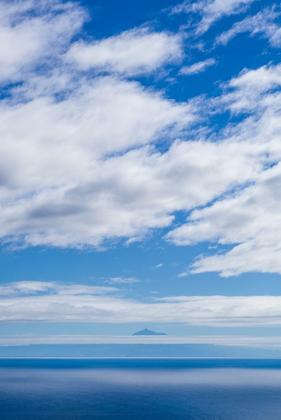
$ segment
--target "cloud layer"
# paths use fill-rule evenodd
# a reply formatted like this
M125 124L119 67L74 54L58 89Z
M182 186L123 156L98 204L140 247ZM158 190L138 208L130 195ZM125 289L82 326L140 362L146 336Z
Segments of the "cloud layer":
M236 336L229 335L219 336L214 335L208 336L202 336L198 335L194 336L174 336L170 335L162 336L130 336L86 335L51 335L41 336L19 335L18 336L13 335L0 337L0 346L17 346L51 344L109 344L137 344L149 345L154 344L162 345L160 344L207 344L229 346L233 346L250 347L272 349L281 349L281 341L279 337L258 337Z
M281 326L281 296L175 296L156 299L146 302L128 298L124 291L109 287L90 286L77 284L61 285L57 283L39 282L20 282L1 286L0 293L0 322L78 322L111 323L115 324L124 323L183 323L187 325L200 325L221 327L234 326Z

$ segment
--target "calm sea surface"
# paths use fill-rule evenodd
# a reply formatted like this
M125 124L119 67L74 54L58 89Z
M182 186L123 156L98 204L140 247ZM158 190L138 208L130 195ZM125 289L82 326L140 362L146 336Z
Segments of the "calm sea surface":
M181 360L177 359L161 360L116 360L7 360L1 359L0 364L0 420L39 420L43 419L62 420L66 419L85 420L91 419L150 420L180 419L193 420L205 419L214 420L281 420L281 360Z

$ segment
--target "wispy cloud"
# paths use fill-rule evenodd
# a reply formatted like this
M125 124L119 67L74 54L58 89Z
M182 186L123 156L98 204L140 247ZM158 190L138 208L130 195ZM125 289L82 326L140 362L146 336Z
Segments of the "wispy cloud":
M6 285L11 291L16 291L16 295L4 293L5 296L0 297L0 322L80 322L117 323L153 323L157 322L166 323L184 323L188 325L229 326L256 326L281 325L281 296L174 296L162 298L155 298L149 303L123 297L117 289L76 284L64 285L54 285L50 283L49 289L44 281L41 288L38 281L33 288L29 281L30 294L26 292L26 285L14 284Z
M260 12L255 15L246 17L244 20L235 23L232 28L226 31L219 35L216 39L216 43L226 45L235 37L239 34L248 32L252 36L260 34L263 37L268 39L270 43L273 47L281 47L281 37L280 14L280 10L276 11L276 7L268 8L270 7L264 9Z
M152 269L158 269L163 267L165 265L162 263L160 263L152 267Z
M0 296L19 295L31 295L46 294L69 295L102 294L116 292L118 289L112 287L96 286L92 286L76 284L70 284L66 285L55 282L26 281L16 282L0 286Z
M208 30L213 24L225 16L242 13L247 10L247 9L254 0L227 0L223 1L219 0L210 0L190 1L188 0L176 6L172 9L172 13L193 13L202 17L196 25L196 30L197 34L202 34Z
M216 64L216 60L214 58L210 58L200 62L195 63L189 66L185 66L181 68L179 74L182 75L192 75L204 72L207 68L212 66Z
M130 284L142 282L140 280L134 277L112 277L105 281L108 283L115 284Z
M186 271L182 272L178 274L178 278L181 278L186 277L190 274Z

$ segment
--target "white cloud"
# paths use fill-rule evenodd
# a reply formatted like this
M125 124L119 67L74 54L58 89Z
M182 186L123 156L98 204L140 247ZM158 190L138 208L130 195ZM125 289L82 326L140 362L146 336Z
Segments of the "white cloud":
M116 238L130 238L143 235L151 228L169 226L173 220L173 212L177 210L190 209L196 206L205 204L226 190L256 177L260 169L256 161L249 155L249 160L245 156L247 151L242 150L238 144L199 142L176 142L166 153L161 154L149 148L143 148L129 152L121 156L113 157L103 161L94 161L91 166L79 168L66 179L67 183L63 184L63 178L58 178L61 185L46 179L44 180L54 187L47 186L42 190L43 180L38 179L38 175L43 174L42 170L30 181L33 188L33 194L20 197L22 189L5 192L2 196L1 227L0 233L3 238L18 241L22 238L25 244L36 245L72 246L77 247L85 245L99 246L105 239ZM53 171L49 176L54 177L56 167L53 160ZM71 179L78 174L79 184ZM32 184L38 182L38 192Z
M206 71L207 68L216 64L216 60L212 58L211 59L207 59L203 61L192 64L194 65L189 66L185 66L181 68L179 74L184 75L192 75L200 73Z
M134 277L112 277L106 281L107 283L116 284L129 284L138 283L141 281Z
M268 173L268 179L248 189L243 193L237 197L223 201L214 206L208 215L208 211L193 227L191 224L190 228L194 228L192 233L197 232L198 236L201 240L214 238L214 240L218 240L223 244L234 244L235 242L241 244L236 246L230 251L224 254L200 258L193 266L193 272L216 271L220 271L223 276L237 275L244 272L251 271L281 273L280 256L280 237L279 233L280 223L280 205L277 198L280 193L280 167L279 174L275 177L271 177ZM208 234L207 230L212 224L213 232ZM184 233L188 234L187 229ZM216 221L219 225L216 227ZM222 216L221 220L218 215Z
M254 0L202 0L198 1L193 2L187 1L174 7L171 13L193 13L201 15L201 19L197 26L196 34L201 34L205 32L217 21L226 16L234 14L238 14L244 12L250 5Z
M260 33L263 37L268 39L270 43L273 47L281 47L281 29L280 24L276 23L276 21L280 16L280 12L276 10L275 6L271 8L265 8L260 12L253 16L248 16L243 20L239 22L235 23L231 29L219 35L216 39L216 43L219 44L227 45L227 43L239 34L249 32L251 36L253 36Z
M28 281L23 281L19 282L14 282L9 284L5 284L0 286L0 296L19 295L36 295L44 293L50 293L60 295L68 295L103 294L111 293L117 291L117 289L112 287L98 286L91 286L76 284L71 284L65 285L55 282Z
M42 65L42 60L49 62L53 65L60 55L65 49L73 35L79 30L84 22L86 16L84 11L79 7L78 3L70 2L64 4L58 1L52 0L48 2L44 0L40 0L36 3L32 1L9 1L3 0L0 5L0 82L19 81L28 78L28 73L38 65Z
M189 275L187 271L183 271L185 272L182 272L178 274L178 278L188 277L187 276Z
M0 178L3 186L0 194L1 212L1 226L0 235L7 241L22 242L26 245L48 245L66 247L101 246L105 240L124 238L140 238L153 228L168 226L173 222L175 211L190 210L198 206L203 206L234 188L242 188L249 182L256 182L267 167L280 159L279 135L280 127L278 108L280 101L277 91L281 79L279 66L271 66L252 71L244 71L238 78L231 80L224 96L214 101L217 111L227 106L233 113L249 112L254 114L223 132L219 141L215 142L200 140L174 142L164 154L151 147L143 147L114 156L103 157L107 153L111 153L152 141L172 133L170 126L174 124L188 124L193 119L189 105L174 104L166 99L144 89L136 83L120 81L110 78L101 78L90 84L91 90L85 93L81 87L77 95L68 97L62 102L57 103L45 98L36 98L26 104L3 103L1 131L3 137L10 140L1 144L2 172ZM187 244L200 240L200 235L195 238L186 234L184 225L167 236L177 244ZM77 160L83 164L77 166Z
M81 246L86 245L98 246L105 238L132 237L151 227L165 226L173 219L157 204L158 198L151 195L158 186L152 183L149 191L145 191L150 174L155 173L154 164L165 165L161 155L146 148L129 152L123 155L103 158L107 154L111 154L161 139L173 138L184 126L188 126L194 119L190 105L176 104L152 92L148 92L137 83L120 81L109 78L102 78L90 83L62 101L57 103L50 97L35 98L27 103L16 104L2 101L0 118L1 128L0 160L1 164L0 181L2 185L0 196L1 216L5 221L0 234L2 238L14 236L18 241L22 236L29 245ZM145 195L156 204L155 209L141 200ZM156 182L163 183L160 178Z
M229 253L202 258L195 263L192 271L217 270L224 275L249 271L280 271L278 255L278 230L268 227L267 217L275 217L275 226L279 226L279 204L268 210L263 200L273 203L279 184L278 162L281 158L280 137L281 67L272 65L253 70L246 70L223 86L224 94L213 99L196 98L188 103L178 103L166 97L164 93L118 76L96 77L91 70L80 72L78 66L66 62L71 50L70 38L82 25L85 13L72 3L42 2L36 10L34 2L22 3L14 2L11 9L0 9L0 34L1 24L17 37L19 24L33 28L40 46L38 50L31 45L32 53L20 54L12 61L2 53L3 61L9 63L7 72L15 81L20 73L23 81L19 87L7 85L7 97L0 103L0 236L3 243L11 243L15 246L101 247L109 241L123 238L129 241L141 240L151 229L172 226L176 212L192 212L186 223L168 233L167 238L179 246L207 240L235 246ZM180 38L165 32L157 33L136 29L108 39L95 42L84 47L95 48L95 63L89 65L124 74L152 71L182 55ZM219 2L197 3L205 23L238 10L250 2ZM196 123L207 124L210 115L227 111L241 119L231 123L216 136L211 130L200 130ZM232 221L246 225L242 233L238 228L235 237L228 231ZM51 36L58 37L57 48L52 49L52 58L48 55ZM131 54L135 44L138 51L149 41L152 45L142 54ZM7 53L13 49L14 41L9 36L5 45ZM34 73L39 57L43 71ZM40 39L41 25L49 25L47 29ZM163 153L157 146L162 143L168 145ZM254 257L255 251L262 255L258 262ZM254 212L250 201L255 199L256 207ZM230 205L240 206L236 214ZM248 211L252 214L251 220L246 223ZM265 234L260 231L271 230Z
M218 240L223 244L238 244L230 251L224 254L212 256L200 259L193 265L193 272L220 271L223 276L237 275L244 272L253 271L272 273L281 273L280 253L281 249L280 245L281 241L280 231L281 227L281 221L280 217L281 207L279 198L281 193L281 167L280 163L275 167L268 170L261 177L259 181L234 197L230 197L217 203L200 215L196 228L199 239ZM212 224L212 234L206 232Z
M7 223L6 228L0 232L2 238L14 237L32 245L79 246L90 245L97 246L106 238L129 237L143 229L143 222L134 221L134 209L119 212L122 202L118 195L128 175L115 165L117 160L108 156L150 143L173 138L195 120L192 107L186 103L178 104L165 98L163 94L142 87L139 83L123 81L112 77L93 78L79 74L64 64L63 52L55 48L50 49L48 44L47 52L52 52L53 67L47 69L46 73L30 72L37 62L37 54L28 56L29 70L26 74L25 62L19 54L15 60L15 66L27 80L19 87L8 90L11 97L1 100L0 109L1 138L0 151L0 205L3 216ZM69 31L81 27L81 17L72 3L57 2L51 3L39 3L44 7L43 20L48 18L48 32L57 37L55 18L67 15L74 10L72 17L78 20L72 25L59 23L62 45L69 48ZM135 31L120 38L132 35L138 46L141 38L170 43L168 34L156 35ZM34 3L30 2L29 8L32 12L26 18L20 8L20 18L22 23L32 28L33 14L41 8L33 10ZM40 65L47 64L43 54L44 49L40 43ZM180 47L178 37L172 37L171 44ZM8 51L14 48L8 37L5 45ZM117 191L109 185L115 174ZM157 49L154 65L162 60ZM18 1L10 15L18 15ZM134 175L134 168L130 164L128 155L126 163ZM127 223L123 235L122 218ZM116 220L108 223L111 216L117 216ZM17 32L17 24L9 30ZM39 34L33 38L41 41ZM148 221L148 225L158 224L154 222ZM144 151L148 158L151 153ZM134 40L130 39L131 48ZM55 12L53 17L53 4Z
M109 77L102 77L84 83L58 103L53 96L46 95L35 98L26 103L15 103L5 99L1 103L1 130L4 136L9 136L14 144L18 141L19 133L21 133L21 142L30 148L40 158L40 154L45 154L41 159L48 159L49 152L53 160L59 150L59 160L71 160L72 150L83 160L91 153L92 158L124 150L157 140L162 136L172 133L173 137L183 128L194 121L195 117L189 104L175 104L156 92L146 90L139 83L122 81ZM14 127L13 123L16 119L18 127Z
M280 256L280 248L281 210L279 197L281 193L281 167L280 163L281 157L280 138L281 132L280 113L281 99L279 88L281 86L280 65L263 67L255 71L245 71L237 78L232 80L228 86L233 90L222 99L222 103L236 113L250 113L249 117L225 133L229 136L227 148L240 147L247 161L253 159L257 163L257 157L264 166L254 180L236 190L229 192L207 207L193 211L189 217L186 224L179 227L167 235L168 239L179 245L186 245L204 241L210 241L234 246L229 252L207 256L203 256L195 262L191 268L193 273L212 271L218 271L223 276L229 276L251 271L262 272L281 273ZM271 154L272 158L271 164L266 160Z
M190 325L226 326L256 326L281 325L281 296L186 296L159 298L147 303L122 297L117 289L95 286L87 286L78 284L62 285L55 285L51 283L49 288L43 283L41 289L38 282L33 286L29 282L30 294L26 293L25 283L21 290L20 283L5 285L9 289L19 291L16 295L11 294L0 297L0 322L80 322L117 323L151 323L155 322L182 323Z
M156 269L161 268L165 265L162 263L157 264L156 266L152 267L152 269Z
M268 142L268 138L272 134L271 130L276 128L277 121L271 119L274 115L278 115L278 110L280 106L281 67L281 65L279 64L275 66L273 65L263 66L255 70L244 69L238 77L232 79L226 86L231 89L227 94L220 99L223 106L228 107L232 113L236 114L248 112L253 114L256 121L264 122L264 118L268 120L268 132L264 133L268 136L263 140ZM254 126L255 122L251 118L248 125Z
M167 33L168 32L152 32L145 29L134 29L112 37L90 43L80 41L72 45L66 56L67 61L75 63L82 70L87 71L91 69L95 69L99 72L109 72L118 73L130 76L135 75L150 73L168 63L172 63L179 62L182 58L183 54L182 47L182 40L180 36Z

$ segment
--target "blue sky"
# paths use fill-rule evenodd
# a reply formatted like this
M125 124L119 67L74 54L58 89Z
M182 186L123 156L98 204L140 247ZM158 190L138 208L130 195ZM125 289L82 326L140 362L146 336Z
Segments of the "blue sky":
M0 81L1 85L0 200L1 209L0 296L0 343L9 335L46 337L50 335L127 335L145 327L163 331L175 336L214 336L275 337L280 333L281 317L281 235L281 142L281 68L280 59L281 37L281 9L277 1L238 0L162 1L102 1L21 0L0 2Z

